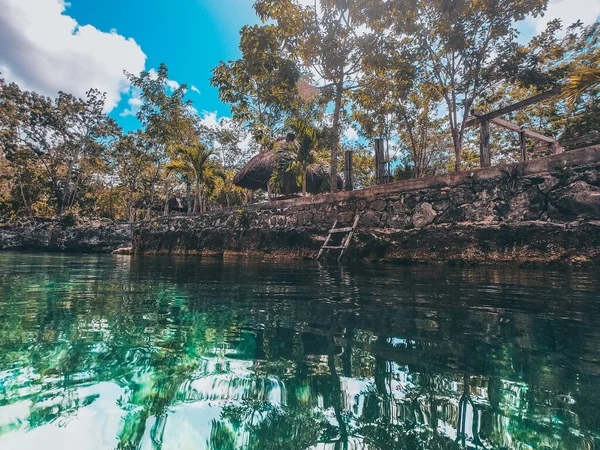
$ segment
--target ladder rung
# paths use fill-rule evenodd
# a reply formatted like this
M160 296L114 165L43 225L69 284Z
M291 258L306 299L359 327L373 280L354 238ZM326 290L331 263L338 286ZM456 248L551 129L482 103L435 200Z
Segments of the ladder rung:
M331 229L329 232L330 234L335 233L345 233L349 232L353 230L353 227L345 227L347 228L343 228Z
M343 246L323 246L322 249L342 249L345 247Z

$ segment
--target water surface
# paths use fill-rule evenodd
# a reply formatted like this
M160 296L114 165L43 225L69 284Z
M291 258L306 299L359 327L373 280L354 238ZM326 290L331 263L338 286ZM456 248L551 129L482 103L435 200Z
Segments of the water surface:
M512 269L503 267L457 268L426 266L356 265L349 267L319 265L312 262L294 263L186 258L0 253L0 450L51 449L274 449L600 449L600 283L595 270Z

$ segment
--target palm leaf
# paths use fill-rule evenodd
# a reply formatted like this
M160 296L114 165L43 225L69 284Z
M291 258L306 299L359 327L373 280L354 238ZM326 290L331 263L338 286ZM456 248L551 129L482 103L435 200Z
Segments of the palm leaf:
M572 75L569 81L562 91L561 96L564 99L573 102L579 98L587 91L596 87L600 87L600 66L595 67L585 67L578 69L576 73Z

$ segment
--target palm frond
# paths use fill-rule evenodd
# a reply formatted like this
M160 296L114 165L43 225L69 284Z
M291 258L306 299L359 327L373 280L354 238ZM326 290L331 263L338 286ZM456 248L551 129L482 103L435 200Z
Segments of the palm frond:
M564 99L573 102L579 98L587 91L596 87L600 87L600 65L596 67L587 67L579 68L571 77L569 81L562 91L561 96Z

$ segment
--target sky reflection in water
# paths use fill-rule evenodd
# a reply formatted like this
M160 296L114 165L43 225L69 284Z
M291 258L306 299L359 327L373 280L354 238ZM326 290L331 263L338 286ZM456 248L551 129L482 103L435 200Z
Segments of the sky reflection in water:
M418 266L358 265L345 268L315 264L157 257L133 258L129 257L0 253L0 449L308 449L447 449L470 448L523 449L588 449L600 447L600 284L597 271Z

